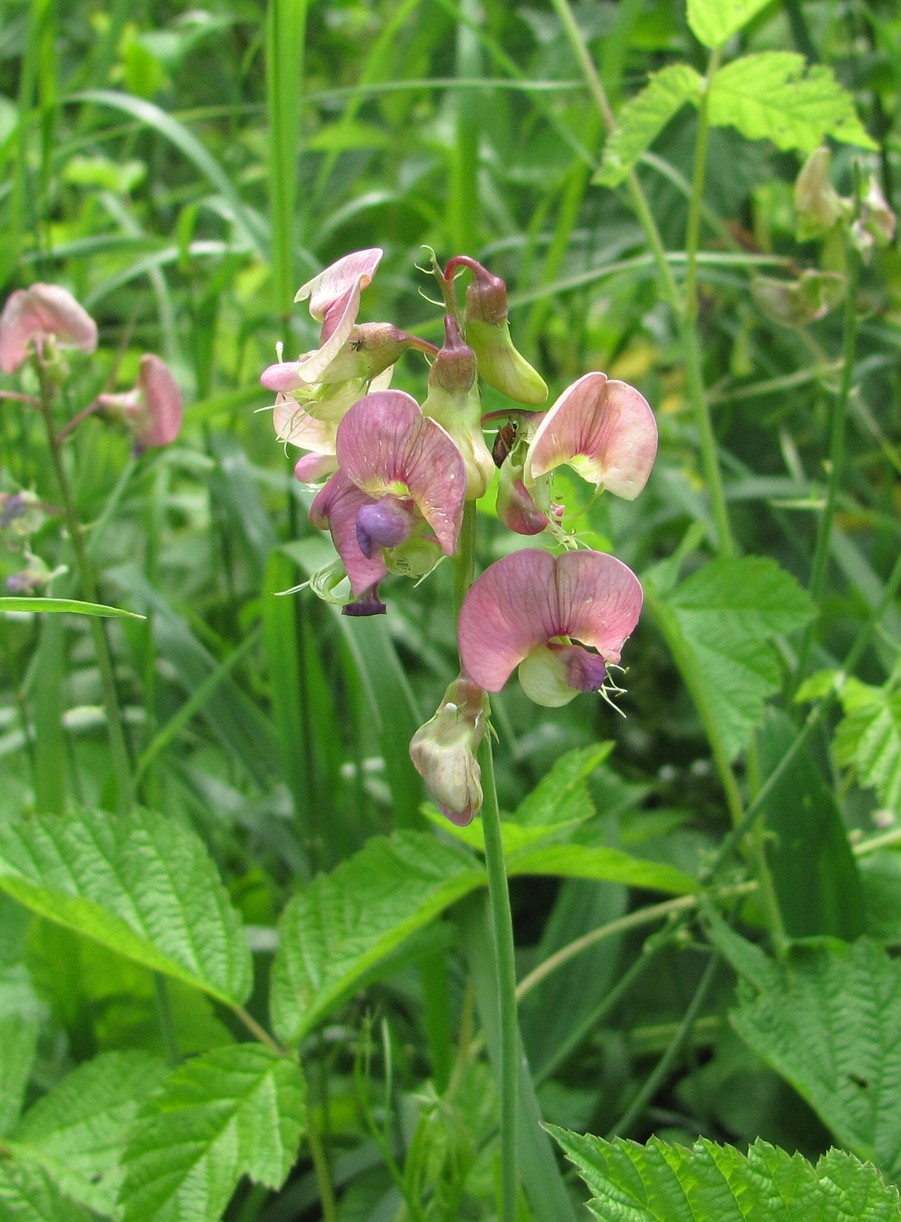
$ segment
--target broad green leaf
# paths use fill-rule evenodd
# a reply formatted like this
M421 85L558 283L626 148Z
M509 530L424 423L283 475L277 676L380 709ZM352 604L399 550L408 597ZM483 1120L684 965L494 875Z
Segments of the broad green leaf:
M27 1014L12 1012L0 1014L0 1136L9 1133L18 1120L36 1051L39 1028L39 1018L34 1012Z
M613 751L614 744L608 741L568 752L555 762L548 773L540 780L532 791L519 805L513 817L515 824L523 827L546 826L581 821L593 816L595 812L586 784L591 775L604 763Z
M701 44L711 49L721 47L768 4L771 0L687 0L687 18L690 29Z
M240 1044L210 1051L173 1070L157 1094L147 1101L131 1129L124 1159L124 1181L120 1193L124 1222L218 1222L242 1175L275 1190L281 1186L294 1164L305 1123L305 1086L299 1065L257 1044Z
M165 1073L165 1063L142 1052L109 1052L79 1066L30 1109L8 1143L15 1159L40 1166L65 1195L102 1214L113 1214L122 1174L121 1163L127 1130L145 1097L157 1088Z
M576 1166L594 1196L588 1207L604 1222L853 1222L897 1222L900 1204L897 1190L883 1181L875 1168L842 1151L831 1150L815 1164L759 1139L744 1154L732 1147L701 1138L691 1147L666 1143L653 1136L645 1146L622 1138L610 1142L546 1125Z
M92 616L107 617L126 617L141 620L146 616L125 609L99 604L64 598L12 597L2 596L0 600L0 612L37 612L70 613Z
M883 687L870 686L850 678L841 692L841 699L846 715L837 728L834 743L837 760L844 765L852 765L856 768L860 782L876 789L880 803L889 810L897 811L901 805L901 691L897 674Z
M27 907L157 971L172 975L232 1005L245 1001L251 989L251 959L240 920L200 839L187 829L154 813L140 812L127 817L85 812L76 815L21 818L0 824L0 888Z
M469 853L430 834L404 830L388 838L376 838L329 874L317 877L287 905L281 924L279 948L273 971L271 1010L275 1031L285 1043L294 1043L313 1027L382 960L406 938L432 921L442 910L471 890L485 884L485 872Z
M0 1158L0 1217L7 1222L93 1222L95 1215L63 1194L42 1168L15 1162L9 1158Z
M827 137L873 151L878 147L864 130L856 113L851 95L836 81L830 69L822 65L807 66L802 56L789 52L764 52L739 58L721 69L710 84L708 120L715 126L734 125L747 139L769 139L780 149L810 153Z
M577 844L553 844L524 850L510 855L506 863L509 876L524 875L544 875L618 882L633 886L675 894L691 893L696 887L696 881L675 866L634 857L618 849Z
M785 931L791 937L826 935L851 940L861 935L865 927L863 893L858 867L832 786L827 784L806 745L799 748L769 794L764 808L767 858ZM759 741L761 775L768 777L792 747L799 731L790 718L778 710L770 710Z
M715 729L730 759L745 746L750 733L760 723L766 698L778 688L779 669L772 645L772 637L802 627L814 614L810 598L790 575L767 557L714 560L687 579L663 602L650 589L648 598L708 730Z
M616 127L605 145L601 165L593 181L609 187L615 186L622 182L666 125L686 102L698 103L703 85L702 78L688 64L674 64L664 68L652 76L643 90L624 105L618 117Z
M806 1099L840 1142L862 1158L871 1160L893 1180L901 1173L901 1041L901 964L868 938L852 943L828 941L795 944L790 953L785 973L771 960L743 989L739 1005L730 1017L742 1039ZM733 956L733 948L745 941L714 920L710 931L717 946L742 973L742 960Z

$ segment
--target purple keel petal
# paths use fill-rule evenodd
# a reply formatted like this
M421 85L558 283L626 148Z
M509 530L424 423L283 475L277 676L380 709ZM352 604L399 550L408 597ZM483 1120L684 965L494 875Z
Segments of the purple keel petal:
M446 555L454 553L461 523L466 486L465 466L459 451L443 428L434 421L424 416L414 398L400 391L377 391L358 401L347 413L338 429L336 446L340 467L357 486L375 498L387 495L411 499L434 533Z
M319 528L329 530L336 548L344 564L355 598L387 576L388 570L378 551L372 558L366 557L360 549L356 527L359 511L365 505L374 504L373 499L354 485L340 468L328 481L314 499L310 509L310 521Z

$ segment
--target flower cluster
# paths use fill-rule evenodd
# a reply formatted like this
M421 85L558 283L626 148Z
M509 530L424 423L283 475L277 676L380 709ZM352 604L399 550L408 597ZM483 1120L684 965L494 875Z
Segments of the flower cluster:
M566 528L565 507L554 501L553 473L566 464L594 488L632 501L647 483L657 450L656 420L647 402L634 387L595 371L582 376L543 411L548 386L512 344L505 283L472 258L460 255L432 269L445 302L444 343L440 349L387 323L357 323L363 292L371 283L384 252L371 248L343 257L298 290L321 329L318 349L267 367L260 380L276 396L272 414L278 439L303 450L294 475L306 484L325 479L311 504L310 521L331 535L340 560L309 583L352 616L385 613L379 587L390 573L422 578L444 558L460 555L463 514L497 482L497 516L515 534L544 537L550 547L524 547L493 563L473 582L463 599L457 628L462 673L449 687L434 717L416 733L410 747L413 761L445 814L456 823L468 823L480 809L482 798L477 752L489 721L489 693L499 692L517 667L522 688L537 703L555 708L583 692L603 690L642 609L641 584L628 567L612 556L581 548ZM405 392L389 389L394 362L407 350L423 352L430 363L427 392L421 404ZM512 400L508 410L483 415L480 380ZM491 448L483 428L503 416ZM456 280L469 275L463 306L457 301ZM350 596L338 599L345 577Z
M63 353L67 348L91 355L98 346L98 329L95 321L67 290L61 286L38 283L11 293L0 315L0 368L8 375L33 362L40 372L40 396L0 391L0 395L30 403L33 407L50 413L55 390L69 378ZM181 392L168 366L155 354L141 356L136 386L124 393L102 393L56 432L54 444L62 444L84 418L92 414L124 424L131 435L136 456L149 447L166 446L176 439L182 425L183 409ZM0 492L0 544L24 557L26 567L6 580L10 592L31 593L46 587L61 569L50 570L30 549L30 539L51 507L44 507L32 491L20 491L13 493Z

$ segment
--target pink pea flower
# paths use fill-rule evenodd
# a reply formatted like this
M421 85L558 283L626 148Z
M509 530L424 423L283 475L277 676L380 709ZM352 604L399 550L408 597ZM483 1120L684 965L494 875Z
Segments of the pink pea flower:
M487 727L488 695L473 682L461 677L450 684L434 716L415 732L410 744L410 754L412 761L444 815L459 827L471 822L482 806L483 796L477 752Z
M15 291L8 299L0 317L0 366L7 373L13 372L26 360L31 344L41 357L45 343L52 338L59 347L72 347L91 354L97 347L98 335L96 323L68 291L60 286L37 283L27 289Z
M337 428L336 445L339 468L323 487L311 505L310 518L315 526L329 529L347 571L353 594L358 597L388 572L386 556L429 528L441 552L449 556L455 551L460 530L466 486L466 467L456 446L441 426L423 415L416 401L404 392L383 390L371 393L353 404Z
M149 447L162 447L172 443L180 431L183 419L183 406L181 394L172 372L162 359L152 353L141 356L137 383L133 390L120 394L105 394L98 396L97 407L106 417L123 421L131 430L134 438L135 452L139 454Z
M560 465L569 464L586 480L626 500L633 500L646 485L657 451L657 427L652 410L642 395L625 382L609 379L602 373L592 371L567 388L548 411L532 438L525 460L526 484L531 484Z
M644 599L639 581L627 566L612 556L592 551L574 551L555 556L543 550L527 549L512 553L490 566L473 584L462 603L458 628L463 674L489 693L500 691L518 665L521 686L534 702L553 708L567 703L579 693L600 689L606 677L607 664L618 664L623 644L635 628Z

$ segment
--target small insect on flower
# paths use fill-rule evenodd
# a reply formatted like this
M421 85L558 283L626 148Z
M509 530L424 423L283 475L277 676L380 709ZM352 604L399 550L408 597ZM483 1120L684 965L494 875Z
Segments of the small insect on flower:
M492 457L496 467L501 468L516 442L518 433L518 422L511 418L498 431L492 447Z

